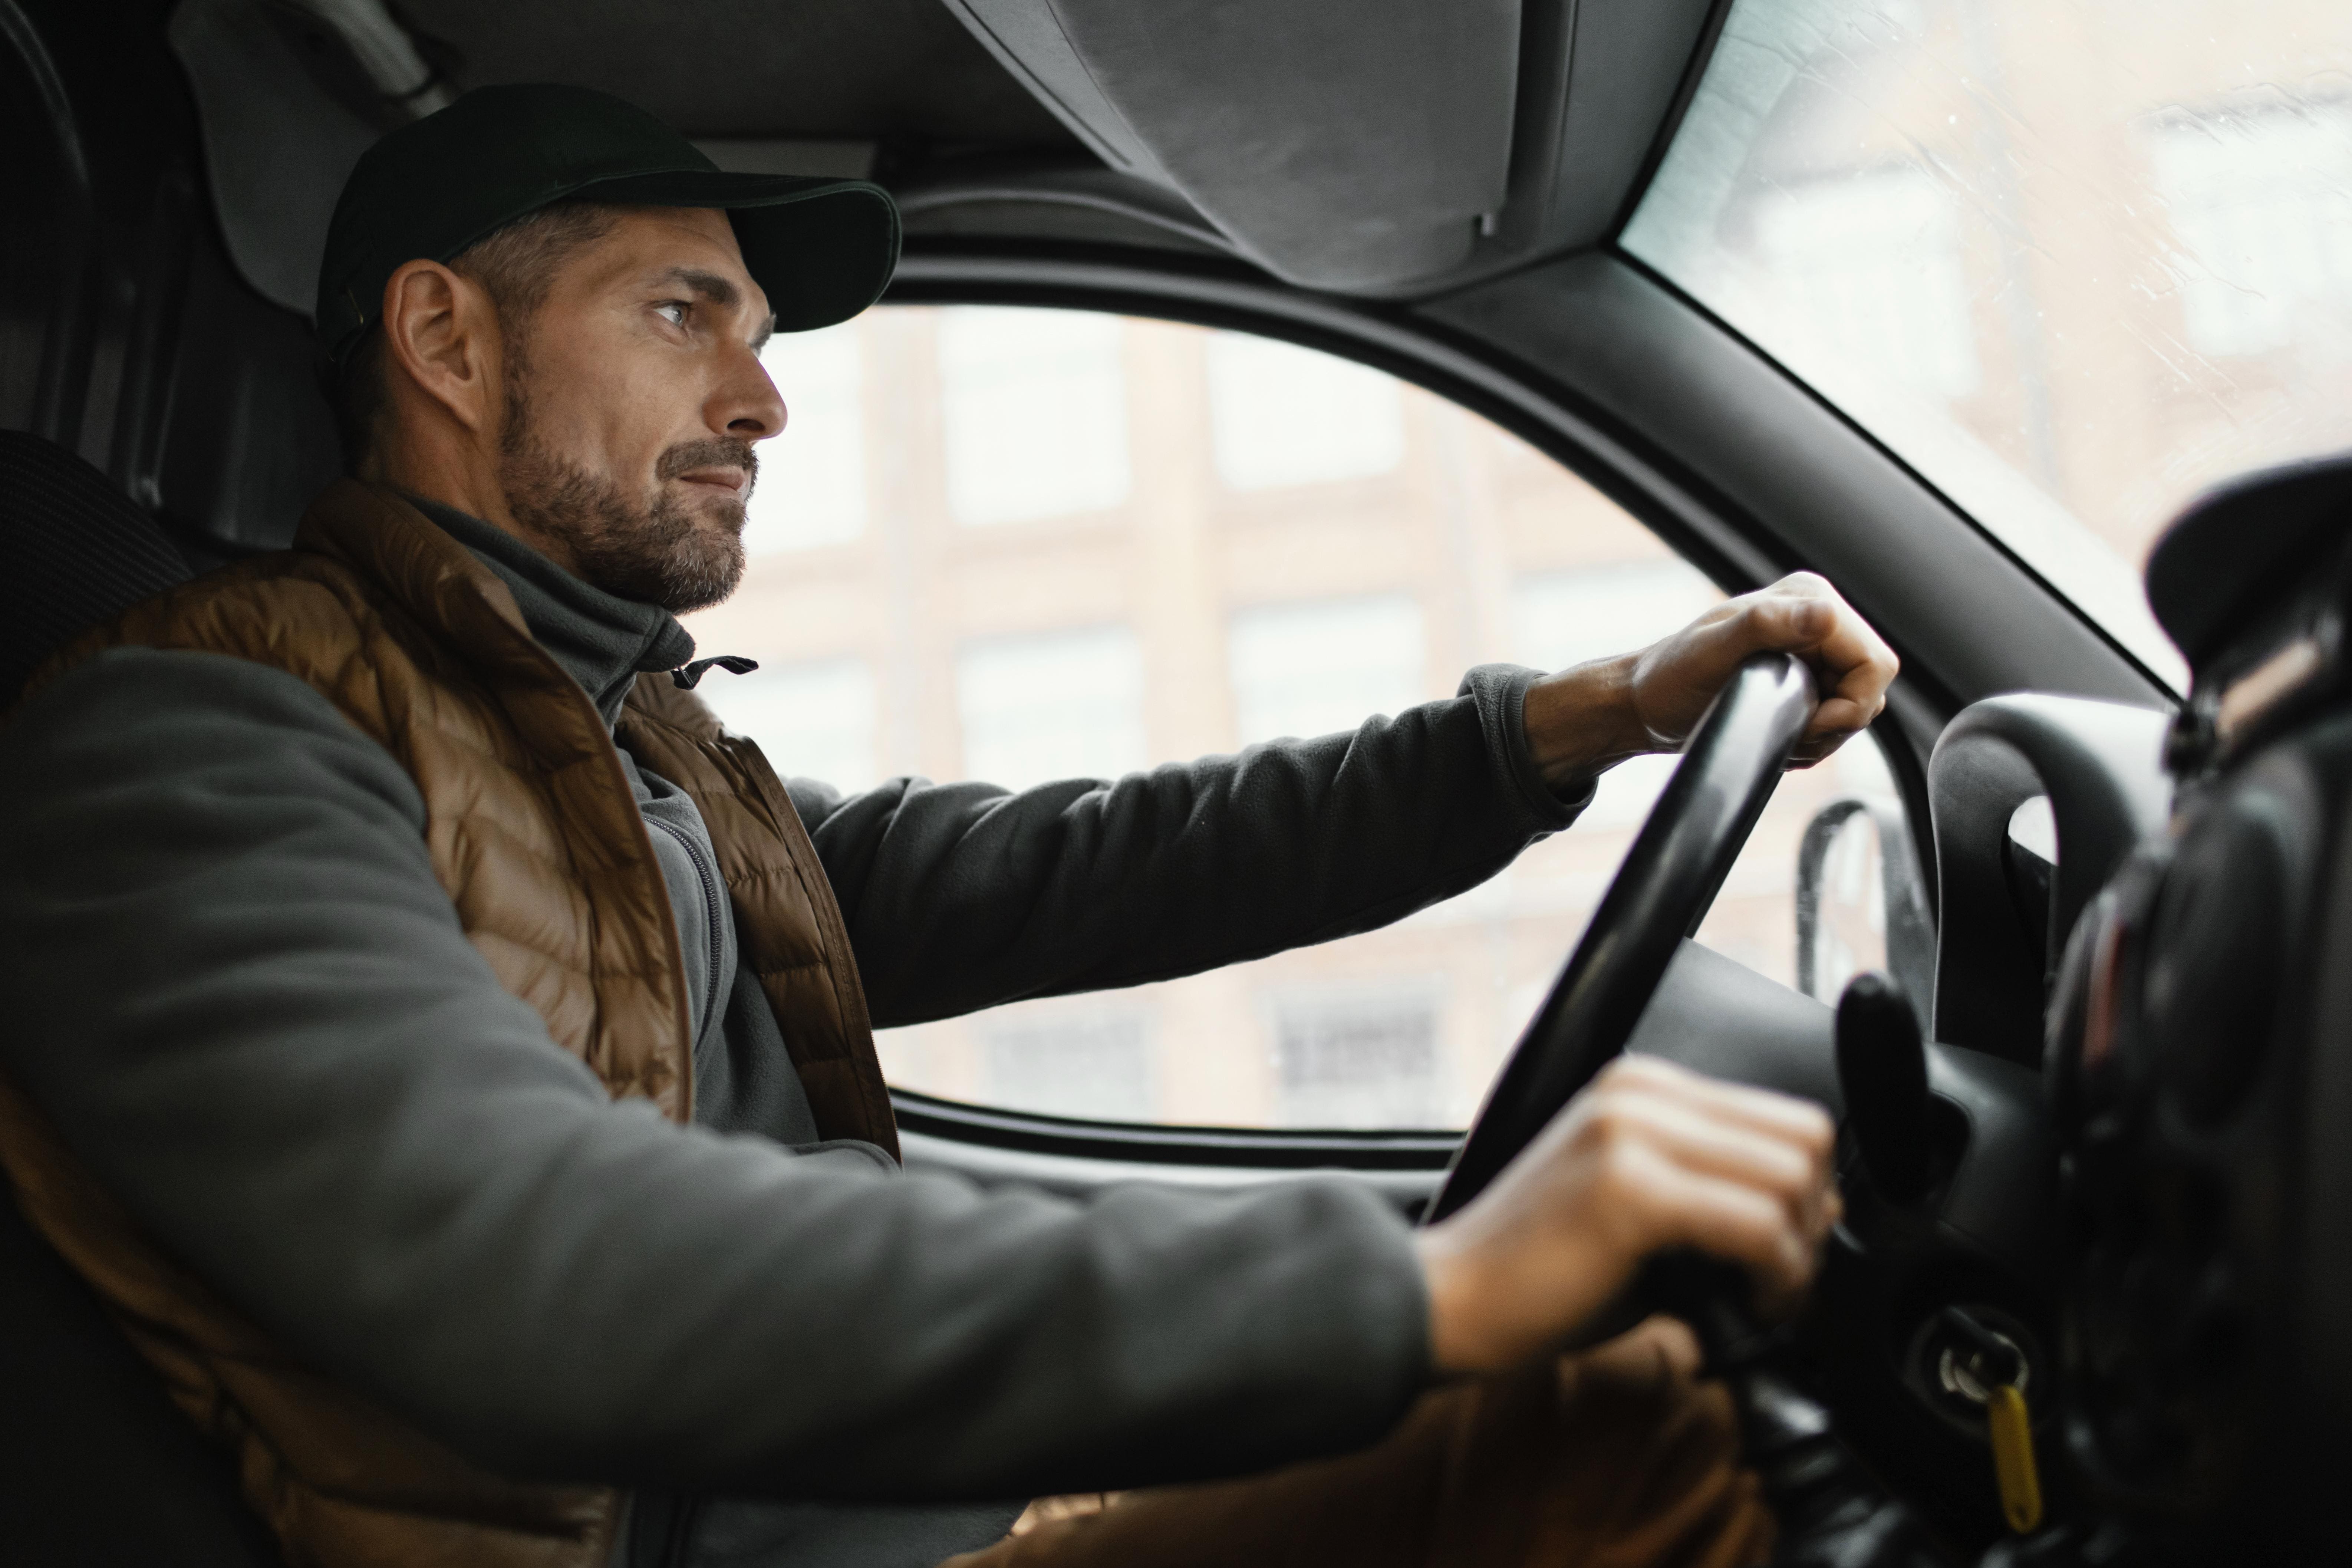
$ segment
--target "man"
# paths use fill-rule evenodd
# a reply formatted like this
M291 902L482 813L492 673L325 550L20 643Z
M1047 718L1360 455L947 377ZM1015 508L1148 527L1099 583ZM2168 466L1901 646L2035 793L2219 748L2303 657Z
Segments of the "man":
M1685 1346L1657 1331L1580 1359L1647 1255L1693 1246L1746 1266L1769 1301L1799 1297L1834 1212L1826 1120L1811 1108L1646 1063L1613 1068L1475 1204L1418 1234L1349 1184L1308 1180L1236 1198L1131 1189L1087 1206L902 1173L867 1024L1164 976L1377 925L1479 881L1572 815L1611 762L1678 743L1738 661L1759 647L1798 651L1824 680L1803 755L1822 756L1876 714L1895 661L1823 583L1803 576L1729 604L1652 649L1554 675L1475 670L1459 696L1339 736L1021 795L903 780L856 797L777 778L686 691L703 668L674 618L733 587L754 448L786 420L756 353L771 328L822 326L871 302L895 258L895 216L874 186L720 175L675 133L620 102L576 89L484 89L379 143L354 172L330 235L318 312L357 476L320 499L290 552L243 563L151 601L65 650L11 720L0 782L0 1151L28 1215L101 1294L188 1414L236 1453L247 1492L298 1563L928 1564L959 1551L1046 1562L1523 1559L1605 1549L1645 1561L1741 1561L1769 1534ZM1030 1497L1238 1477L1213 1488L1152 1492L1000 1542Z

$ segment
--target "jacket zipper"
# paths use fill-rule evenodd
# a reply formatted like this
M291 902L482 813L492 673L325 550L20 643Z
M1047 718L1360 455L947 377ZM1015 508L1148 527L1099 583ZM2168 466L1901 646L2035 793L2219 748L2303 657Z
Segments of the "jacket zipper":
M708 1028L719 1005L719 958L721 943L720 921L724 913L717 879L690 837L682 830L656 817L646 816L646 821L658 826L679 844L695 870L703 891L708 925L705 1006L688 1049L698 1044L702 1033Z

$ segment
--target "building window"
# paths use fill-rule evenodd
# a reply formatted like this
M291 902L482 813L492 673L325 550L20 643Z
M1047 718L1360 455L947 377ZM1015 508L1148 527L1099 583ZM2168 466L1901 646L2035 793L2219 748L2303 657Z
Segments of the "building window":
M1228 655L1240 742L1244 744L1284 736L1310 737L1355 728L1374 713L1394 713L1423 700L1425 657L1421 605L1410 596L1392 595L1263 606L1239 612L1231 623Z
M957 658L957 690L966 777L1017 790L1059 779L1111 777L1146 766L1148 756L1142 715L1142 660L1134 633L1124 626L988 639L967 644Z
M864 660L849 658L797 666L764 667L747 675L733 676L713 669L696 689L730 730L755 740L779 775L814 778L848 793L867 788L878 781L876 738L876 692L870 669Z
M863 353L858 326L853 322L814 331L775 335L762 352L761 360L787 407L787 428L760 448L761 471L750 502L744 542L747 553L753 557L845 542L859 537L866 528L866 502Z
M961 307L940 312L939 355L942 384L946 480L950 512L963 524L992 524L1105 510L1123 504L1129 488L1122 321L1098 312Z
M1274 1002L1279 1124L1297 1128L1366 1128L1442 1127L1449 1121L1438 1072L1438 999L1424 992L1351 990L1286 996Z
M2154 170L2182 252L2173 258L2187 336L2200 353L2221 355L2253 354L2289 345L2298 320L2352 295L2352 107L2338 105L2328 110L2213 114L2173 121L2158 128L2152 150Z
M1136 1010L1087 1013L996 1014L980 1029L988 1100L992 1103L1044 1114L1117 1121L1148 1121L1156 1113L1149 1018Z
M1403 450L1403 405L1394 378L1325 353L1265 338L1221 331L1210 338L1206 356L1214 460L1219 476L1227 486L1239 489L1333 481L1387 473L1400 465Z
M1759 247L1809 335L1846 362L1871 367L1884 379L1957 398L1975 391L1980 376L1952 201L1925 171L1905 168L1785 187L1760 203L1755 216Z

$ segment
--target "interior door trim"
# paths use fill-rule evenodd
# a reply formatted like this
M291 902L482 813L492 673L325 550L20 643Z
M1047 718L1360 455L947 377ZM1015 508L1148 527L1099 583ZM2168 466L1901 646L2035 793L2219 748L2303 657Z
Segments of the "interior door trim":
M950 1100L893 1088L891 1100L902 1131L1014 1153L1191 1168L1200 1174L1203 1167L1275 1172L1339 1168L1368 1172L1442 1172L1462 1135L1445 1131L1328 1131L1152 1125L1063 1118Z

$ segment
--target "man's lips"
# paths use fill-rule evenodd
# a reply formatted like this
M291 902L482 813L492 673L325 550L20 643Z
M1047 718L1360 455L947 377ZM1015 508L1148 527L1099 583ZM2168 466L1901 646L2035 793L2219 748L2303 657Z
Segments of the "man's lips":
M686 482L708 485L725 489L731 493L740 492L749 484L751 476L748 470L731 466L716 466L691 469L676 477Z

